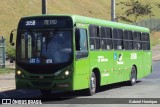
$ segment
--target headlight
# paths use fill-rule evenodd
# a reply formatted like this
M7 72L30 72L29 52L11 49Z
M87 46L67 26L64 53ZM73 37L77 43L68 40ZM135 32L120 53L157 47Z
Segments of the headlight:
M65 75L67 76L71 73L69 71L65 71Z
M71 74L71 70L67 70L65 71L61 72L63 71L56 73L57 74L59 75L55 75L55 79L64 79L68 78Z
M21 75L23 73L21 71L17 71L17 75Z
M21 72L23 71L18 70L16 73L16 75L20 78L25 78L25 75Z
M71 73L71 71L70 70L66 70L66 71L62 73L61 78L64 79L69 77Z

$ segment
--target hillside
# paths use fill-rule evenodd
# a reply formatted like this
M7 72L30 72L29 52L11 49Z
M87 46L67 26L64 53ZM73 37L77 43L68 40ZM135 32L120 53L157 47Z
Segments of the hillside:
M110 0L68 0L47 0L48 4L48 14L60 13L71 14L76 14L93 17L97 18L110 20ZM41 0L1 0L0 7L0 35L8 35L8 33L7 32L16 27L19 19L24 16L39 14L41 14ZM159 18L158 10L160 10L155 4L160 2L159 0L137 0L145 3L151 3L152 7L153 7L153 11L156 16L153 17L158 18ZM116 14L122 14L123 12L123 11L119 5L117 5L116 10ZM116 0L116 2L125 1L129 1L127 0ZM142 18L138 19L141 20Z
M53 13L62 14L76 14L81 15L98 18L103 19L110 20L110 0L47 0L48 7L47 9L48 14L55 14ZM0 36L3 34L8 41L9 35L11 30L16 28L18 23L18 21L21 17L26 16L38 14L41 14L41 0L0 0L1 1L0 6ZM151 3L152 9L155 16L151 18L160 18L160 16L159 12L160 8L159 8L155 5L160 2L159 0L137 0L144 3ZM117 14L121 15L123 12L123 10L121 10L121 6L117 5L116 8L116 14ZM137 20L149 19L149 17L142 17L144 18L140 18ZM116 0L116 2L125 1L129 1L127 0ZM134 17L130 17L128 18L132 18Z

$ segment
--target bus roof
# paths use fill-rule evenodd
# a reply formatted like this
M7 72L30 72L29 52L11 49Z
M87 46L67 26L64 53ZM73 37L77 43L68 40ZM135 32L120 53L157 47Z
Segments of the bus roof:
M105 26L113 28L117 28L122 29L131 30L132 32L132 30L136 31L145 32L149 33L151 31L147 28L138 26L126 24L121 23L117 22L108 21L100 19L93 18L77 15L61 14L48 14L44 15L40 15L32 16L24 17L22 18L37 17L41 17L56 16L67 16L72 18L74 24L76 23L87 24L91 24L101 26Z

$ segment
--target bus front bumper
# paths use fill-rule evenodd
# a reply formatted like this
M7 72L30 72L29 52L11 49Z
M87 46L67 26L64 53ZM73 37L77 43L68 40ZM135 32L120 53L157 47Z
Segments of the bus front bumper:
M61 90L64 91L71 91L73 90L72 83L72 79L70 78L68 78L64 80L54 80L56 79L52 80L54 79L50 80L40 79L41 80L36 80L22 79L18 77L15 77L16 83L16 89L40 89L49 90L53 90L58 91L56 90L61 91Z

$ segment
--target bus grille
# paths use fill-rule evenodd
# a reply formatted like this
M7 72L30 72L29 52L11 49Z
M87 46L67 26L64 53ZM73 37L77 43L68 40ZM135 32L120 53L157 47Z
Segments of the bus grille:
M43 76L43 78L42 78L39 76L30 76L30 79L54 79L54 76Z
M48 87L52 85L52 82L31 82L32 84L33 85L37 87Z

